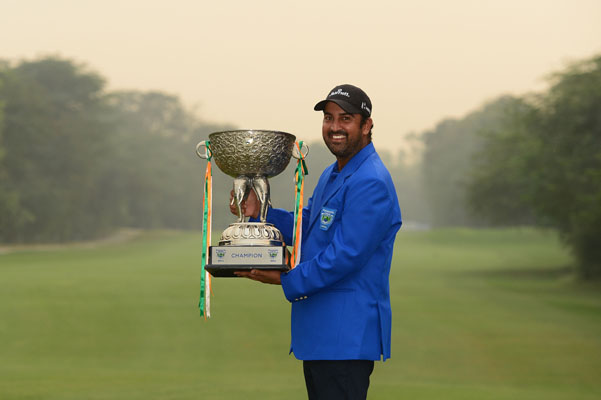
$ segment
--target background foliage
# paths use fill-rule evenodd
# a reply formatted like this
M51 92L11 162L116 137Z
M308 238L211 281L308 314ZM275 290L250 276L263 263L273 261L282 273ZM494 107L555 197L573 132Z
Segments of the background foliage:
M490 102L461 119L443 121L433 130L423 135L425 149L422 162L424 193L431 206L429 223L436 226L537 226L557 229L576 257L578 269L583 278L601 277L601 57L597 56L574 64L552 75L549 80L550 88L545 92L518 97L504 96Z
M575 64L551 77L551 88L545 93L523 99L508 109L503 123L491 127L484 146L472 171L469 192L473 208L491 222L529 223L556 228L573 251L577 259L581 275L586 278L601 276L601 56Z
M177 96L158 92L106 91L104 77L82 65L56 57L14 63L0 61L0 242L60 242L96 238L121 227L199 229L204 163L193 154L196 143L215 131L234 128L202 121L193 110L186 109ZM430 131L414 135L412 143L421 151L391 153L374 132L374 144L392 173L397 189L406 227L453 226L481 227L492 226L536 226L556 229L573 252L582 278L601 277L601 55L569 66L549 77L549 89L541 93L495 98L462 118L443 120ZM227 204L232 180L214 168L215 229L232 221ZM306 193L311 193L322 170L334 160L322 143L311 143ZM285 172L272 180L273 205L291 209L293 202L293 161Z
M201 224L202 185L206 163L197 157L194 150L197 143L208 138L210 133L233 128L227 125L216 125L200 120L196 113L185 108L177 96L156 92L124 91L106 92L104 79L96 73L69 60L52 57L17 64L3 63L0 70L0 189L0 242L62 242L100 237L119 227L152 228L199 229ZM224 226L233 219L229 212L228 203L232 180L214 167L214 195L215 227ZM306 191L310 194L324 168L335 160L322 142L308 143L310 151ZM272 180L272 200L276 206L291 208L294 200L293 179L295 165L292 161L286 171ZM410 180L403 172L405 167L384 150L383 156L399 180Z
M199 161L194 153L194 147L199 138L226 127L204 123L184 108L177 97L157 92L127 92L105 93L103 78L85 67L60 58L48 58L24 63L12 67L5 63L0 73L0 99L3 113L0 170L0 242L55 242L88 239L103 235L119 227L157 228L197 228L200 212Z

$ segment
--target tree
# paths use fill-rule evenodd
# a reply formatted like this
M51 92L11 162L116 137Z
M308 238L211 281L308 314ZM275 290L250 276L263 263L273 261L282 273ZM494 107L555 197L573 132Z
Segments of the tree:
M32 216L23 209L20 203L19 195L11 186L9 180L4 158L5 158L6 152L3 141L3 125L5 101L0 100L0 241L6 240L10 233L18 230L31 221ZM2 88L8 65L4 64L0 68L0 93L2 93Z
M533 201L538 213L548 219L558 228L564 239L572 248L579 261L581 274L586 278L601 277L601 55L591 59L580 62L553 76L551 90L543 96L540 108L541 119L537 129L532 130L540 145L532 156L538 164L538 179L536 180Z
M106 127L101 120L100 99L104 83L101 77L81 66L60 58L53 57L35 61L26 61L3 72L3 83L0 98L4 105L3 142L6 152L3 162L6 173L5 183L11 191L13 208L12 215L20 223L14 223L10 230L4 229L3 239L14 241L29 240L58 241L87 238L106 230L110 224L110 218L101 218L96 200L98 196L95 183L103 171L98 167L107 150Z
M211 132L231 128L202 122L191 112L185 109L178 97L158 92L126 92L104 93L104 78L82 65L55 56L32 61L23 61L13 66L5 62L0 63L0 242L51 242L88 239L106 234L119 227L154 228L199 228L201 224L202 184L204 165L195 155L195 145ZM230 190L216 190L216 201L226 205Z
M495 124L480 131L483 142L482 148L473 156L473 167L469 172L467 188L467 198L472 210L478 215L482 216L488 224L499 226L533 225L537 222L532 205L532 182L536 180L533 159L524 155L533 153L533 147L538 146L538 142L531 137L530 131L538 116L537 110L526 99L507 99L504 109L504 116Z
M585 278L601 277L601 55L591 59L576 63L553 75L550 88L547 92L520 102L501 129L489 136L481 154L477 170L473 175L470 189L472 201L480 212L490 219L504 219L512 223L511 216L519 216L519 210L525 210L537 224L557 228L565 242L571 247L577 259L580 273ZM501 193L506 195L501 202Z
M205 164L195 155L195 146L200 140L207 139L210 132L228 129L228 127L203 123L183 106L178 97L158 92L121 91L109 94L105 100L111 109L110 118L112 127L111 138L117 150L107 167L112 178L106 183L109 196L106 201L121 204L123 213L122 225L141 228L155 228L164 227L186 229L201 227L202 187ZM229 199L229 186L232 180L215 179L216 184L214 204L227 206ZM224 212L220 209L218 220Z
M467 195L468 177L473 168L473 157L482 148L482 141L481 132L492 128L501 123L506 107L514 101L511 97L505 96L491 102L461 119L448 119L441 122L431 131L423 134L424 150L422 162L422 172L424 188L424 194L429 203L431 211L431 224L438 226L481 226L485 223L482 218L472 213L468 206Z

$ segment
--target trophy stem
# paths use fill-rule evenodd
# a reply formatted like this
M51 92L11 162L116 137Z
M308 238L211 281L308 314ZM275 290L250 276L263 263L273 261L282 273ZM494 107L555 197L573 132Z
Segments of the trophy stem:
M257 175L253 177L252 184L258 200L260 204L260 221L264 224L266 221L268 207L270 204L270 186L268 181L266 177L261 175Z

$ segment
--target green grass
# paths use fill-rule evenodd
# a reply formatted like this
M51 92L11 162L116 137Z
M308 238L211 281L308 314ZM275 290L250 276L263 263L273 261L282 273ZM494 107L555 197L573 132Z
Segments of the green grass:
M197 316L200 236L194 233L148 233L131 242L97 248L0 254L0 399L306 399L301 363L289 355L289 306L279 288L241 279L214 279L213 318L206 322ZM597 399L601 397L601 287L577 282L567 267L572 261L554 235L530 230L444 230L428 232L400 232L391 274L393 317L392 359L376 365L369 399Z

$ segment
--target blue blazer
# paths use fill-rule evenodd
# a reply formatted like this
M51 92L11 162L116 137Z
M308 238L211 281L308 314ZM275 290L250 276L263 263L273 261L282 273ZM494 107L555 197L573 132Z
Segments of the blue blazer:
M395 189L389 173L371 143L358 153L338 172L337 163L332 164L322 174L311 198L303 211L303 224L301 261L297 267L280 276L285 297L292 303L291 318L291 350L299 360L341 360L346 359L385 360L390 357L391 325L391 313L389 289L389 275L395 237L401 225L401 216ZM267 220L280 229L287 244L292 243L293 213L279 209L270 209Z

